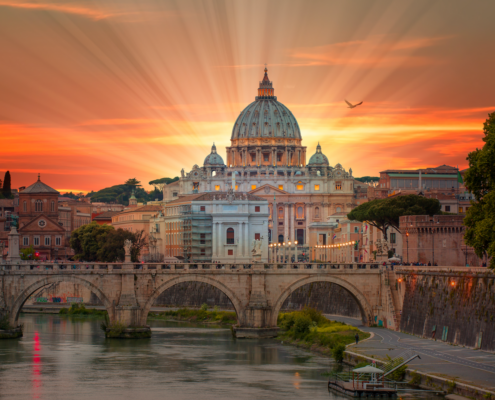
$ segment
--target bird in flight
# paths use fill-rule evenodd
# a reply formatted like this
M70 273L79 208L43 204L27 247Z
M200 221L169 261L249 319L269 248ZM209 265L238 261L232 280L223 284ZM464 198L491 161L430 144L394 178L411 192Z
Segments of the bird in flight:
M345 101L347 104L349 109L350 107L351 109L356 107L364 103L363 102L362 100L360 103L354 105L349 102L346 99Z

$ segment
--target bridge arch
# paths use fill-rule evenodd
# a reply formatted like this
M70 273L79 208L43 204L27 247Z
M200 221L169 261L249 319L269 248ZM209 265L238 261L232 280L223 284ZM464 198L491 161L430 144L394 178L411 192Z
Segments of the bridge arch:
M114 321L114 308L112 303L100 289L91 282L76 276L47 276L31 284L20 293L17 296L10 310L10 324L17 327L18 316L24 304L30 296L43 287L54 283L67 282L71 282L75 284L80 284L84 286L94 293L103 303L108 313L110 321Z
M166 290L178 284L188 282L196 282L205 283L215 287L224 293L232 303L238 319L238 322L242 325L245 319L244 307L243 307L242 303L236 294L223 283L215 279L199 275L186 275L172 278L164 282L157 286L147 301L142 310L141 321L141 325L145 327L148 314L152 306L158 297Z
M371 306L365 297L354 285L343 279L331 276L316 276L314 277L309 277L300 279L294 282L281 293L276 301L275 300L271 321L272 326L277 326L277 317L286 299L296 290L304 285L319 282L326 282L335 284L347 290L357 303L360 311L363 324L368 325L372 320L372 308Z

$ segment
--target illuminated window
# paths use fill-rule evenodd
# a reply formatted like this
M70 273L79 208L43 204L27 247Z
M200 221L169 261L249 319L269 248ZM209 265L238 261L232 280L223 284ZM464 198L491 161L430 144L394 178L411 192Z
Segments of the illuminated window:
M316 185L315 183L314 188L314 190L317 191L321 190L320 189L320 185Z
M283 185L278 185L278 188L281 190L283 190Z
M251 190L255 190L256 189L256 185L251 185Z
M238 185L235 185L235 189L237 192L238 188Z
M459 213L462 213L463 211L463 207L459 207Z
M278 210L279 217L280 216L284 215L283 214L283 209L281 206Z
M342 190L342 183L340 182L336 182L335 185L335 190Z
M215 185L215 191L220 191L220 185Z
M296 190L304 190L304 185L300 184L296 185Z

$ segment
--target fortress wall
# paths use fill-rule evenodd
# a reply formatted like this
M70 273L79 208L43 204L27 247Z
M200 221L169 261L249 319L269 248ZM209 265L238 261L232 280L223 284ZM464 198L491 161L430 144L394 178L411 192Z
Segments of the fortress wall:
M403 306L400 327L400 331L428 338L432 338L459 345L486 350L495 351L495 276L491 274L482 274L474 275L470 273L460 272L448 274L436 274L432 272L424 275L416 274L403 275L403 281L400 285L403 297Z

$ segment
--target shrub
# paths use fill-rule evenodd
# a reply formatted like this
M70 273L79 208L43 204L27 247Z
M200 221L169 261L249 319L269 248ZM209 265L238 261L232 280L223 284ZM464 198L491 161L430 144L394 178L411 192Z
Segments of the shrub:
M209 310L208 309L208 305L205 303L204 302L201 306L200 310L205 311Z
M414 386L419 386L421 383L421 375L418 373L414 371L411 374L412 379L411 380L409 383Z
M301 336L307 333L309 333L310 329L311 324L312 326L312 321L310 317L306 315L297 315L294 320L294 324L293 328L296 335L300 335Z
M333 348L332 355L336 362L341 363L343 363L342 362L344 358L344 354L346 347L344 344L338 344Z

